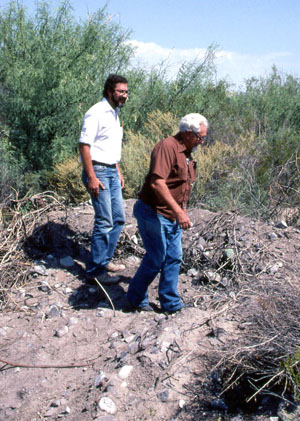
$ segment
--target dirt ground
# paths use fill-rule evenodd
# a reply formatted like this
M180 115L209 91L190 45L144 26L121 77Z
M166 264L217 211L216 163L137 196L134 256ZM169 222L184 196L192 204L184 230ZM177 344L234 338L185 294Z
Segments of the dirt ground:
M220 392L218 373L218 361L223 352L237 348L242 338L247 337L247 318L239 312L246 302L235 280L217 268L225 267L238 246L244 253L239 255L240 265L248 272L245 261L251 266L253 281L273 279L280 283L282 279L294 285L299 281L299 230L292 227L283 227L249 220L230 213L220 216L201 209L193 209L189 211L194 226L183 234L184 261L179 286L180 293L187 308L173 315L166 315L159 312L127 313L123 311L128 283L138 267L143 252L132 212L133 201L125 201L127 221L116 252L115 261L126 264L120 284L101 288L84 284L84 270L93 222L93 208L87 204L61 211L51 212L40 223L26 245L31 272L30 281L23 286L10 292L8 304L0 316L0 420L18 420L23 421L46 420L158 421L185 420L277 420L300 419L299 413L285 415L284 408L269 409L262 402L260 412L247 414L240 409L233 411ZM157 295L157 279L150 288L150 301L159 307ZM234 223L235 244L231 244L224 226L232 227ZM199 270L206 262L210 264L210 270ZM218 247L211 241L218 236ZM223 230L218 234L218 225Z

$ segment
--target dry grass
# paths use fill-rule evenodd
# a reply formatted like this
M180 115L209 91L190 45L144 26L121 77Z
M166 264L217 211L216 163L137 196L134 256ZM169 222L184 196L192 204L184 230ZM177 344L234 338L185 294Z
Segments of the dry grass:
M42 215L58 207L64 207L59 197L54 192L45 192L29 197L25 197L21 199L17 199L11 201L10 206L3 206L0 210L0 241L1 245L0 254L0 310L4 309L7 303L6 297L12 288L20 286L26 282L30 273L31 264L25 256L24 245L26 241L32 234L37 223Z
M296 229L291 227L284 235L273 227L241 216L238 212L220 212L200 230L199 234L207 240L206 254L195 250L196 239L185 251L183 266L184 270L197 269L201 275L198 280L200 293L196 304L199 304L203 296L210 297L215 309L215 316L230 314L240 327L238 338L224 346L221 352L216 352L212 358L214 365L222 374L223 386L221 396L240 387L241 382L247 382L248 393L245 398L247 402L255 401L257 397L267 393L277 394L285 398L289 396L293 400L300 396L300 355L299 348L300 326L300 292L299 277L300 263L297 258L298 238ZM233 256L229 259L224 258L224 250L229 248L233 251ZM272 232L277 232L279 238L271 241L268 236ZM207 273L219 274L219 278L207 277Z

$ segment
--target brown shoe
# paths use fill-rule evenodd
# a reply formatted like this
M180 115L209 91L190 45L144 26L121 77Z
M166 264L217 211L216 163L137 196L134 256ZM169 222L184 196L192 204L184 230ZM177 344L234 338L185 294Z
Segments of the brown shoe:
M125 265L121 264L116 264L111 262L109 263L105 266L105 269L109 272L116 272L123 271L125 269Z

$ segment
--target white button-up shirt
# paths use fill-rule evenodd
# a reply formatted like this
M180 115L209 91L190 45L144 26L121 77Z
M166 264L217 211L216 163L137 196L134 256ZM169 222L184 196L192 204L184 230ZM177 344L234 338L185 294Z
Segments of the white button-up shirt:
M85 114L79 143L90 145L90 152L92 160L108 164L115 164L121 161L121 151L123 134L123 130L120 126L119 116L118 118L119 109L114 110L105 97L102 100L90 108Z

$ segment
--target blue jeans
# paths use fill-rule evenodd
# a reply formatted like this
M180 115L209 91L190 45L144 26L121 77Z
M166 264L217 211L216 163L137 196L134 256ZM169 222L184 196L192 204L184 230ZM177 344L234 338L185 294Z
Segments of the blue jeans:
M116 245L125 222L125 216L123 206L123 202L120 179L117 169L99 165L94 165L94 170L97 178L101 181L105 188L104 190L100 190L97 197L90 196L91 198L95 213L94 225L91 242L91 249L86 271L87 275L94 276L103 272L105 267L111 260L116 247ZM88 183L88 178L85 170L83 170L82 177L83 184L87 187Z
M160 278L158 288L160 304L163 311L171 311L178 310L183 307L178 291L178 279L180 267L182 261L181 230L177 221L172 221L155 212L152 207L139 200L135 203L133 213L137 220L139 229L146 252L143 258L140 266L130 283L127 294L127 298L132 305L142 307L149 304L148 291L148 287L152 282L160 271Z

